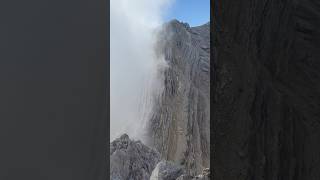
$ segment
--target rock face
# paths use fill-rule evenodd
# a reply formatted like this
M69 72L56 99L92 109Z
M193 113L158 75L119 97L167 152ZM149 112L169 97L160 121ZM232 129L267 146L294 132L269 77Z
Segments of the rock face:
M320 1L314 0L284 0L280 1L262 0L256 0L222 1L214 0L214 16L212 25L213 43L212 77L213 86L212 109L213 137L212 141L214 150L213 159L213 175L216 180L245 180L249 179L262 180L313 180L320 179L320 68Z
M110 144L111 176L111 180L146 180L150 178L152 180L174 180L178 178L199 178L204 178L207 176L202 176L196 177L196 175L201 174L202 170L210 167L210 120L209 101L210 97L209 88L209 67L210 62L209 27L208 23L202 26L190 28L188 24L173 20L165 25L159 34L159 38L157 49L158 53L163 55L168 65L163 73L164 91L156 100L148 126L148 147L144 145L139 141L131 141L127 135L122 136ZM156 149L148 148L152 147Z
M157 165L155 169L154 169L150 178L150 180L209 180L210 178L210 172L209 168L204 169L200 175L194 176L186 174L182 166L180 166L172 162L166 161L160 161Z
M110 180L127 180L125 179L133 180L149 180L151 174L156 165L160 160L160 155L157 151L146 146L139 141L134 141L129 139L128 135L124 134L119 138L113 141L110 145Z
M195 180L193 179L202 180L206 180L209 176L209 169L205 169L201 175L195 176L186 175L183 166L176 164L176 163L164 160L160 161L160 154L155 150L146 146L139 141L132 141L126 133L119 138L113 141L110 145L110 179L113 180L164 180Z
M209 167L210 151L210 115L209 106L210 102L209 83L209 69L210 59L209 55L210 51L209 36L210 34L209 23L198 27L191 27L187 24L178 22L177 19L165 24L159 35L159 40L157 49L161 55L163 53L168 66L164 73L164 91L157 100L154 107L152 116L149 122L149 145L156 148L160 152L162 159L172 161L184 166L187 174L194 175L201 173L202 169Z
M183 169L182 167L177 165L172 162L166 161L162 161L160 162L159 162L153 171L151 176L150 179L151 180L174 180L178 178L179 176L183 174Z

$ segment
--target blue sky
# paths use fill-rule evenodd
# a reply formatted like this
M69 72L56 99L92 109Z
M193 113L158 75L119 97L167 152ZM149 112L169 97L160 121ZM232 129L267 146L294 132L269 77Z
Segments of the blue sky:
M177 19L177 20L189 23L190 26L198 26L206 23L209 22L210 18L210 0L173 0L175 1L172 6L173 7L169 8L169 12L165 18L166 21L173 19Z

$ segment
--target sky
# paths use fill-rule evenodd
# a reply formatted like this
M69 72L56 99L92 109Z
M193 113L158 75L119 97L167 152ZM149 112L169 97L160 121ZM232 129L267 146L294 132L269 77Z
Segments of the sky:
M167 14L165 16L165 20L168 21L172 19L176 19L180 21L186 22L191 26L198 26L206 23L209 22L210 18L210 0L175 0L171 5L168 10Z

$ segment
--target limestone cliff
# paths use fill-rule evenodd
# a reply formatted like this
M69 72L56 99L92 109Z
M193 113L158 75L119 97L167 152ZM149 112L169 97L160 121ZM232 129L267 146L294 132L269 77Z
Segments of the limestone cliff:
M210 57L210 32L209 23L196 27L189 27L188 24L174 20L165 24L161 32L159 33L157 50L161 54L163 54L168 66L164 73L164 89L162 93L156 101L151 118L149 122L149 133L150 137L148 141L150 145L156 148L164 159L176 162L185 167L188 174L193 175L201 173L203 169L209 167L210 149L210 113L209 108L210 100L209 85L210 81L209 77Z

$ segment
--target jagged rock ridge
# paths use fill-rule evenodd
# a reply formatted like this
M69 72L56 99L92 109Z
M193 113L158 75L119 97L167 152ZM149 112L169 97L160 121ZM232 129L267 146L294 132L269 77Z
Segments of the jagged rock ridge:
M128 179L135 180L148 180L153 170L157 164L160 160L160 154L155 150L146 146L139 141L130 140L128 135L124 134L119 138L110 143L110 180L124 180Z
M149 132L150 138L148 142L149 145L156 148L160 153L162 158L168 160L176 162L185 167L187 174L194 175L201 173L202 170L209 167L210 151L210 113L209 108L210 100L209 86L210 50L210 34L209 23L196 27L190 27L185 23L180 23L177 19L165 24L158 38L159 40L157 48L158 53L163 54L168 66L164 71L164 90L155 103L152 116L149 122Z
M210 174L209 169L204 169L201 175L193 176L186 174L184 167L176 163L160 159L160 154L156 150L149 147L138 141L131 140L127 134L123 134L122 136L113 141L110 145L110 179L113 180L179 180L205 180L209 179Z

